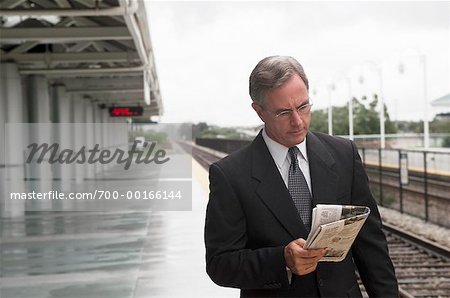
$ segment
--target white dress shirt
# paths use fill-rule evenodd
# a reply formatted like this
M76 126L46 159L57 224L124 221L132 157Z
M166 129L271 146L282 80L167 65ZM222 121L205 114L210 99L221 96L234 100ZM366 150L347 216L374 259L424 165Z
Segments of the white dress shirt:
M264 140L267 146L272 157L275 162L283 180L288 189L288 178L291 161L290 155L288 153L289 148L282 145L271 139L267 134L264 127L262 134ZM299 148L299 153L297 157L299 164L299 166L304 176L311 194L312 195L311 183L310 172L307 153L306 146L306 136L304 141L296 146ZM292 273L290 269L286 267L289 284L291 284L292 278Z
M285 146L278 143L269 137L264 128L262 134L262 135L272 157L275 162L283 180L287 188L288 186L288 180L289 168L291 163L291 159L288 153L289 148L285 147ZM299 153L297 157L299 164L299 166L303 174L308 185L309 190L312 196L310 172L307 153L306 146L306 136L304 141L296 146L298 147Z

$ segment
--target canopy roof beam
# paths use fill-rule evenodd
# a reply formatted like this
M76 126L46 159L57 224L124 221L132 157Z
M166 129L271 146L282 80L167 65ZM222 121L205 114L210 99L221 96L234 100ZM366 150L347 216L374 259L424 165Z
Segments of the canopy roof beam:
M137 2L133 1L129 5L112 7L100 8L79 9L65 8L36 9L14 9L0 10L0 16L18 16L22 17L41 16L121 16L135 13L138 8ZM21 1L13 0L9 6L10 7L13 5L14 1L19 2Z
M136 52L67 52L63 53L27 53L23 54L21 53L5 54L0 57L2 61L13 60L22 63L27 63L32 62L37 63L41 62L52 63L85 63L89 62L93 63L100 62L134 62L139 63L139 58Z
M62 28L58 27L42 28L2 28L1 38L3 43L11 42L12 43L16 43L24 41L38 41L41 43L51 43L72 42L90 40L88 41L103 40L130 40L132 38L127 27L124 26L120 27L66 27Z

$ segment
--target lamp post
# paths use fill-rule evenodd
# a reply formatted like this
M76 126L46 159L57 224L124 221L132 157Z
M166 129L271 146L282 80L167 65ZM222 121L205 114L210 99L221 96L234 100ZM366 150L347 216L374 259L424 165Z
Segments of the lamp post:
M348 111L349 131L349 138L350 140L354 140L353 118L353 100L352 95L351 82L350 77L348 77L345 73L341 72L341 77L345 79L346 83L347 83L349 100L348 103ZM334 91L334 86L336 85L332 84L332 88Z
M428 111L427 90L426 64L426 55L415 49L414 49L416 52L419 58L420 62L422 66L423 86L423 101L424 107L423 105L424 115L424 139L423 144L424 142L424 148L427 149L429 148L429 128ZM405 66L403 62L399 62L399 72L402 74L405 70Z
M334 90L334 85L332 84L326 84L327 91L328 97L328 105L327 109L328 123L328 133L329 135L333 135L333 131L332 114L332 108L331 91ZM315 87L313 90L313 94L315 95L317 94L317 90Z
M380 132L380 148L384 149L385 147L385 120L384 101L383 88L382 71L382 67L375 63L371 61L366 61L365 64L369 63L370 64L375 67L377 73L379 77L379 90L378 95L380 106L379 112ZM362 73L361 72L360 78L360 82L363 83L364 82L364 78Z
M348 85L349 99L348 107L349 111L349 116L348 114L349 120L349 139L353 141L354 139L353 119L353 100L351 90L351 83L350 78L346 76L346 80Z
M330 84L328 86L327 84L328 96L328 131L329 135L333 135L333 125L332 120L333 122L332 115L332 106L331 95L331 91L334 90L334 86Z

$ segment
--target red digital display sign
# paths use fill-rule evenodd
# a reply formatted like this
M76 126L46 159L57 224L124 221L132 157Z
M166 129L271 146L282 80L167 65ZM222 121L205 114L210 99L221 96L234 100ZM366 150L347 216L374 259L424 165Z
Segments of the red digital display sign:
M123 117L142 116L143 114L143 107L137 106L133 106L135 107L111 107L109 108L109 112L111 117Z

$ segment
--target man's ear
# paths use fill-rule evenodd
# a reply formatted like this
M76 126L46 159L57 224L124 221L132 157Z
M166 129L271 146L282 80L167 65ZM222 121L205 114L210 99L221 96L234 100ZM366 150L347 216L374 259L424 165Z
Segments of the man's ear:
M254 102L252 103L252 107L258 115L260 119L264 122L265 122L264 118L262 114L262 107Z

